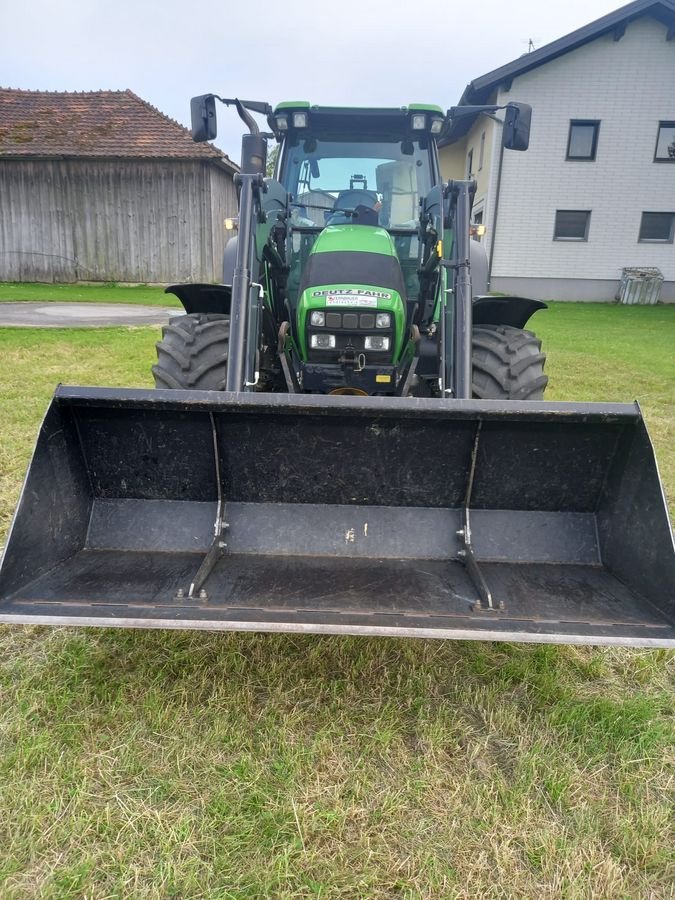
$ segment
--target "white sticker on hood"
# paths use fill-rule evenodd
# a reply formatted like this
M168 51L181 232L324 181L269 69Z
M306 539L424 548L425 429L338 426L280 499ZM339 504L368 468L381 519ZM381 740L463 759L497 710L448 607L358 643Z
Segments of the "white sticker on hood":
M328 295L325 300L326 306L367 307L377 307L377 298L350 295L348 296L340 295Z
M355 289L341 289L335 290L325 289L312 292L312 297L325 297L326 306L346 306L369 307L377 307L377 303L378 299L391 299L391 293L383 291L353 288Z

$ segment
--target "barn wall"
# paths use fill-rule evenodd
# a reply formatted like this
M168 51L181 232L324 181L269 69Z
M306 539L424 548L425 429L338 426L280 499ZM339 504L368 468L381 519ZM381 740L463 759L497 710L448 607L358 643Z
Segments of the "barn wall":
M73 232L67 199L64 195L64 187L67 183L66 164L57 161L46 163L0 161L0 280L21 281L72 281L76 279L75 250L73 244Z
M220 277L222 250L215 254L212 207L227 209L222 217L236 213L230 175L208 162L165 160L0 160L0 281L73 281L78 280L135 282L211 281Z
M211 207L212 249L214 265L214 278L218 281L222 281L223 257L225 244L235 232L225 230L224 220L237 215L238 201L232 177L221 169L212 166L210 171L211 185Z

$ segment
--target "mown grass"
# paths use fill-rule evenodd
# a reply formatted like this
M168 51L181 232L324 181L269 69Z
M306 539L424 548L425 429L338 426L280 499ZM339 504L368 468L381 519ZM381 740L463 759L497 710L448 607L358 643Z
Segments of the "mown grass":
M0 302L34 301L121 303L180 307L180 301L173 295L164 293L163 287L159 286L138 285L130 286L112 283L90 284L79 284L20 283L0 282Z
M638 400L645 415L652 439L655 444L666 491L674 510L675 496L675 304L649 307L575 303L551 303L549 309L537 313L530 323L542 339L548 355L546 370L550 379L546 399L591 401L595 400L624 401Z
M672 809L675 676L672 655L662 651L320 637L58 630L0 627L0 897L188 897L567 898L670 897L675 877ZM642 399L668 484L674 484L672 358L675 309L634 310L556 305L536 323L549 348L552 399ZM15 500L39 419L55 382L148 385L156 329L77 331L1 331L5 385L0 399L3 526Z

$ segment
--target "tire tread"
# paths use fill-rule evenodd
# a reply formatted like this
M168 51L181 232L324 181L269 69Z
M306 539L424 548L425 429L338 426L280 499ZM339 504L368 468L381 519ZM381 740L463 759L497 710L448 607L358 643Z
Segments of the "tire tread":
M199 313L174 317L162 328L162 338L156 345L158 361L152 368L156 387L176 389L225 390L229 339L229 315Z
M547 354L541 351L541 342L533 332L505 325L476 325L473 329L472 343L473 349L473 397L480 399L542 400L548 381L548 376L543 372Z

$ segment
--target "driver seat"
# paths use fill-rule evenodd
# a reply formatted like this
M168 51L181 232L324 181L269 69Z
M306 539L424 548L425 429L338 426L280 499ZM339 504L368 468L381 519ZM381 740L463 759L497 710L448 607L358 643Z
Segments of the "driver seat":
M343 209L352 209L362 205L369 206L373 209L379 201L378 194L374 191L363 189L350 189L341 191L338 195L334 205L334 210Z
M337 197L332 211L326 213L326 224L348 224L352 222L362 224L379 225L378 211L374 208L379 201L377 192L365 189L352 189L340 191ZM360 206L364 210L356 219L346 216L340 216L338 211L346 209L358 209ZM369 211L373 215L368 215Z

